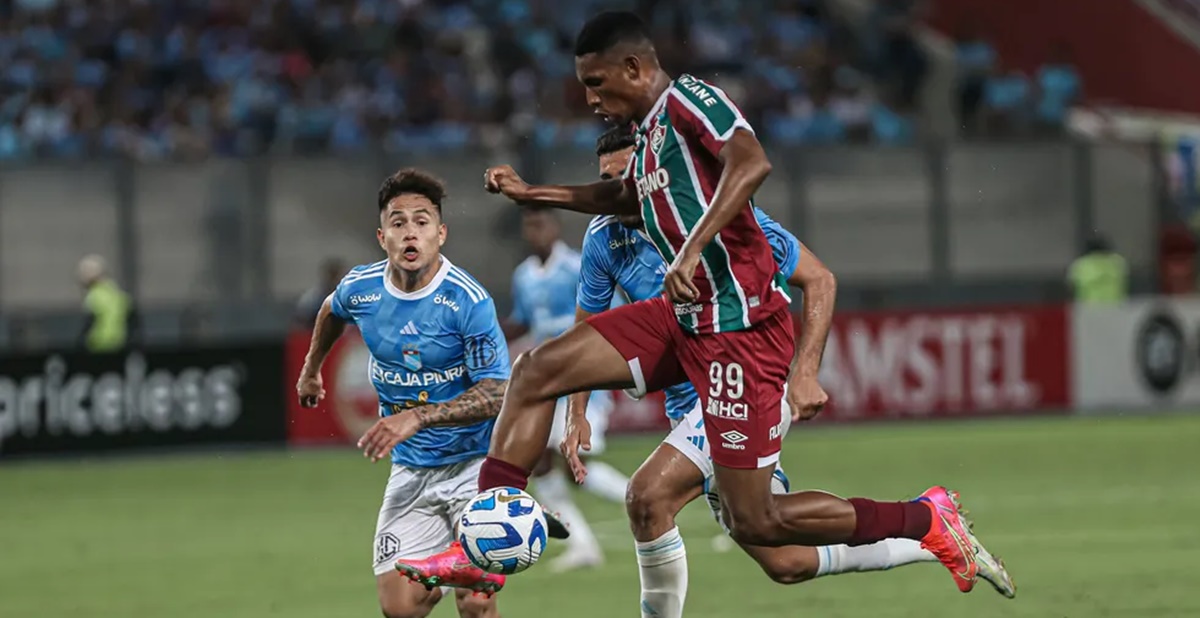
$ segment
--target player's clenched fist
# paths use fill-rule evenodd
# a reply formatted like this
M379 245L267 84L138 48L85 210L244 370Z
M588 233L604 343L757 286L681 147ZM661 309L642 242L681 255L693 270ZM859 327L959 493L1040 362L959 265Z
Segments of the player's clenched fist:
M829 399L827 394L820 385L816 377L810 376L794 376L789 380L787 396L788 403L792 413L792 421L806 421L813 418L822 411Z
M319 372L314 375L301 374L296 387L299 402L302 407L309 408L315 408L318 404L325 396L325 391L323 387L323 381Z
M485 189L492 193L500 193L513 200L519 200L523 198L528 186L515 171L511 166L503 165L489 168L485 173Z
M672 263L664 277L663 288L669 299L676 304L693 303L699 296L699 291L693 281L696 270L699 265L699 255L684 251L680 253Z

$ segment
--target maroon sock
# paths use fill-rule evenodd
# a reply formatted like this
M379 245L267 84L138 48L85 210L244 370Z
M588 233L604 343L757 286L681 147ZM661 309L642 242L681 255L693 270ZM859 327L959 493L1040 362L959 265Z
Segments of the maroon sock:
M526 489L530 472L510 463L488 456L482 464L478 481L478 487L480 491L501 487L512 487L522 490Z
M903 502L879 502L863 498L853 498L849 500L855 510L856 524L852 537L847 544L852 546L870 544L889 538L904 538L920 540L926 535L932 524L932 514L927 504L919 501Z

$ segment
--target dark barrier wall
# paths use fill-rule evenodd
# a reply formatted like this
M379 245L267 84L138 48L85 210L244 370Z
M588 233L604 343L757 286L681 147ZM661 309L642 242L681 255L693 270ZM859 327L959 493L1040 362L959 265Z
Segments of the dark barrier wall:
M154 447L208 444L282 443L285 436L283 390L283 348L281 343L259 344L179 350L149 351L110 355L55 353L0 357L0 459L22 454L99 452Z

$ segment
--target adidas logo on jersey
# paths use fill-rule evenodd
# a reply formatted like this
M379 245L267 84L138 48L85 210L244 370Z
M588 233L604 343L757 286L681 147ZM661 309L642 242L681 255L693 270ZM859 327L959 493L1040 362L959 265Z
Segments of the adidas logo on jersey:
M415 325L411 320L400 330L400 334L405 335L418 335L420 334Z

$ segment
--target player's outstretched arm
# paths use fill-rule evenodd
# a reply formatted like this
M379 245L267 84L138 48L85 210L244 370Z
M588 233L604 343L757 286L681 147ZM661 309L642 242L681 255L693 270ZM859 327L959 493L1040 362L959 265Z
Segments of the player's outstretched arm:
M516 202L525 205L563 209L588 214L632 214L637 212L638 206L636 196L628 185L617 179L600 181L585 185L529 185L508 165L489 168L485 173L485 189L490 192L502 194Z
M795 420L808 420L818 414L827 402L828 397L817 381L821 361L830 330L835 307L837 288L836 278L821 260L801 243L801 256L794 271L788 278L789 284L803 290L803 303L801 317L801 333L792 364L788 397Z
M691 280L699 263L701 251L745 208L754 194L771 171L771 164L757 138L749 130L738 128L720 149L718 157L723 165L723 171L711 203L688 237L664 279L664 289L674 302L692 302L700 295Z
M297 392L301 406L310 408L315 407L325 395L321 374L321 368L333 346L344 331L345 322L334 314L332 309L333 295L324 301L317 315L309 350L297 384Z
M412 409L422 429L437 426L446 426L467 425L493 418L499 415L508 380L486 378L481 380L459 396L445 403L425 406Z

